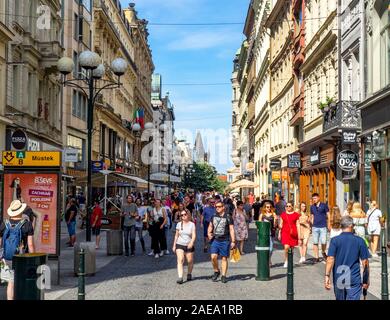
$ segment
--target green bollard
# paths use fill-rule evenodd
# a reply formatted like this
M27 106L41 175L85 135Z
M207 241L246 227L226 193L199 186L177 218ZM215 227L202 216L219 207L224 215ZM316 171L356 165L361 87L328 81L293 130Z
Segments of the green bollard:
M256 281L266 281L270 280L270 269L269 265L270 257L270 228L271 226L269 222L256 221L256 223L258 234L256 250L257 252L257 274Z
M80 252L79 253L80 257L79 262L79 271L78 275L79 279L78 284L78 300L85 300L85 252L83 248L80 248Z
M381 294L382 300L389 300L388 281L387 260L387 253L385 237L385 228L382 227L381 240L381 290Z
M287 278L287 300L294 300L294 291L293 274L294 276L293 269L293 249L291 248L289 248L288 253L288 259Z

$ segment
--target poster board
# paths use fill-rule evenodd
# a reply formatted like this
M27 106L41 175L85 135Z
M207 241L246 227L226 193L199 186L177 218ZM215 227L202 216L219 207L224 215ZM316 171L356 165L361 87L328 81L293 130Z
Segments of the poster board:
M60 248L59 243L59 234L60 200L59 190L61 178L59 172L49 172L9 171L5 171L3 182L3 215L2 219L8 219L7 209L13 200L18 199L27 204L33 211L36 216L34 226L34 242L35 252L45 253L50 255L54 255L58 256Z

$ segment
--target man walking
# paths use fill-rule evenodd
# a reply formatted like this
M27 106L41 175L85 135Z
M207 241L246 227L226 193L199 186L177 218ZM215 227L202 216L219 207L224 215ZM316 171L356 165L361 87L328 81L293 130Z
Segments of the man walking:
M328 254L325 276L325 288L329 291L331 287L330 280L330 273L333 272L333 283L336 300L360 300L362 292L362 288L367 290L369 286L369 260L368 262L369 253L366 244L362 238L353 234L353 218L349 216L344 216L341 220L341 227L343 232L338 236L331 239ZM360 260L363 267L363 278L361 277L360 264Z
M320 202L320 198L318 193L313 193L312 198L313 203L310 208L313 240L313 250L316 263L320 261L319 256L319 250L318 245L321 244L322 254L325 261L327 257L326 253L327 235L328 228L330 232L330 228L328 222L330 221L329 216L329 209L327 204Z
M216 214L209 225L208 232L208 237L211 242L210 247L211 259L214 271L212 278L213 281L217 281L218 278L221 273L219 268L218 261L218 255L220 255L222 259L221 268L222 266L222 273L221 282L226 284L227 280L226 276L228 268L228 259L230 255L230 249L233 249L235 246L235 239L234 224L233 219L231 215L225 212L225 205L221 202L217 202L216 207Z
M209 198L207 204L204 208L201 217L201 224L203 225L204 237L204 252L207 253L208 247L208 228L211 221L215 215L216 213L215 205L215 201L213 198Z
M135 256L135 250L136 228L136 219L138 215L138 209L137 205L133 201L132 195L127 195L127 202L122 208L122 215L124 218L123 227L124 225L124 233L125 251L125 255L129 257L129 238L130 236L131 256Z

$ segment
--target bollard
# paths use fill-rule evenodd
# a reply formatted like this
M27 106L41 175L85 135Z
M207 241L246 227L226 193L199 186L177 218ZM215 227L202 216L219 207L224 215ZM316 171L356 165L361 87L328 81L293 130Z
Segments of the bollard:
M385 229L386 228L382 227L381 240L381 294L382 300L389 300L388 283L387 259L387 253L385 237Z
M293 271L293 249L291 248L289 248L288 253L288 260L287 279L287 300L294 300L294 294Z
M270 278L270 269L269 265L270 257L270 228L271 226L269 222L256 221L256 224L258 232L257 244L256 248L257 254L257 274L256 281L268 281Z
M85 252L83 248L80 248L79 257L80 255L79 264L79 269L78 278L79 276L78 283L78 300L85 300Z

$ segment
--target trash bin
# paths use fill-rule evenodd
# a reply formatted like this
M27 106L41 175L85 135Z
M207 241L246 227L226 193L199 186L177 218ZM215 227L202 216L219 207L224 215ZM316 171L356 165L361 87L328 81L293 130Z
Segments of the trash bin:
M87 276L91 275L95 275L96 271L96 254L95 243L93 242L83 242L81 243L76 243L74 247L74 272L75 276L77 276L79 271L79 261L80 255L79 257L80 248L83 248L85 252L85 273Z
M256 221L257 231L258 233L256 249L257 253L257 275L256 280L261 281L268 281L270 278L270 268L269 264L270 258L270 232L271 224L268 222Z
M121 230L108 230L106 235L107 239L107 255L122 255L123 253L123 231Z
M43 253L29 253L25 254L16 255L13 257L14 279L14 300L44 300L44 288L39 288L37 284L38 277L37 270L39 266L46 264L47 260L47 255Z

